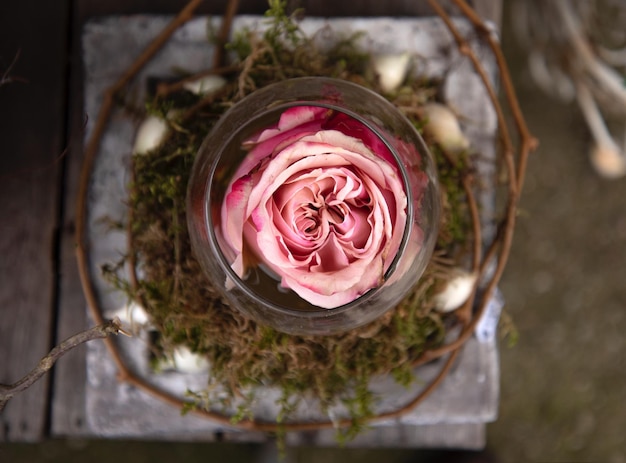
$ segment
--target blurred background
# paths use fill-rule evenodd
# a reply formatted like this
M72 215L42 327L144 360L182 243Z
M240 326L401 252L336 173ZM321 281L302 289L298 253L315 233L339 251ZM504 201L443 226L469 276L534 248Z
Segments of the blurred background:
M288 462L371 462L458 461L537 462L576 461L626 463L626 283L626 178L608 179L598 175L590 163L589 154L593 141L585 120L575 101L563 102L537 88L527 65L528 54L513 35L510 2L504 1L502 47L511 68L521 105L532 132L540 141L540 147L530 158L512 253L500 287L506 299L505 312L518 330L519 340L512 348L503 343L501 350L501 395L499 419L488 426L487 452L465 454L424 452L409 450L377 450L300 448L287 450ZM0 462L84 462L97 463L114 460L120 463L162 461L210 462L214 461L269 462L276 456L271 448L256 445L152 443L110 441L52 440L36 444L0 443Z

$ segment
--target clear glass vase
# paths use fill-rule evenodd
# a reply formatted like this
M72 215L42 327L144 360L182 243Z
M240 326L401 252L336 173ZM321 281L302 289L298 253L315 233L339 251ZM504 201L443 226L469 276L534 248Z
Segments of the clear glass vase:
M369 323L397 305L419 280L432 254L437 235L440 209L438 187L433 159L417 130L392 104L374 92L350 82L322 77L306 77L282 81L254 92L228 110L209 133L199 151L193 167L188 191L187 218L193 251L214 287L220 290L231 307L256 321L284 332L301 335L326 335L344 332Z

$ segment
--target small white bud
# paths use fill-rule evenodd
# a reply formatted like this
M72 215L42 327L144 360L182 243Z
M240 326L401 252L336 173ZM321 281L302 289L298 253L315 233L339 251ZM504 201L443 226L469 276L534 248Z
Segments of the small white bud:
M446 151L455 152L462 151L468 148L470 144L468 139L465 136L462 131L457 118L450 108L440 103L428 103L421 107L422 116L426 119L426 124L424 127L425 134L430 137Z
M173 354L173 360L176 370L186 373L194 373L207 372L209 365L208 360L204 357L192 352L187 347L179 346L174 349Z
M148 314L143 307L135 303L131 303L128 308L130 314L130 318L131 322L140 325L145 325L149 322L149 318Z
M384 92L393 92L403 83L406 78L409 69L410 59L410 53L402 53L400 54L387 54L375 55L372 59L372 64L374 71L378 76L380 85Z
M115 312L114 316L118 318L122 323L131 325L133 327L139 326L143 326L149 323L149 317L147 313L143 307L139 305L132 301L128 306L124 306Z
M188 91L198 95L203 95L211 93L216 91L223 87L226 83L226 80L220 76L216 75L210 75L191 81L183 83L183 88Z
M435 308L441 312L450 312L455 310L465 303L471 294L477 279L476 274L467 272L458 268L454 274L438 294L434 296Z
M133 149L133 153L138 154L144 154L159 146L164 139L168 129L167 121L152 115L145 118L138 128Z

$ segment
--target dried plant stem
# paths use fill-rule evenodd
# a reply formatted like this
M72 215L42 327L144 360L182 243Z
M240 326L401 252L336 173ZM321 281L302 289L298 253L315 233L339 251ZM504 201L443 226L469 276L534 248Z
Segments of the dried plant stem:
M510 250L515 223L519 193L523 184L523 174L517 174L515 163L515 149L503 111L494 88L477 56L460 33L445 10L434 0L428 0L430 5L434 9L444 22L453 36L461 53L469 58L486 88L497 117L500 136L504 151L503 155L509 179L508 192L508 198L503 228L502 241L493 243L499 246L499 252L496 270L485 290L482 303L476 315L469 326L473 330L483 312L492 293L503 272ZM522 140L518 158L523 172L530 149L535 143L529 133L516 100L515 93L508 75L506 63L501 55L502 62L498 59L500 47L493 40L490 32L475 12L462 0L454 0L454 2L472 22L477 30L485 35L490 46L496 58L506 90L508 81L512 95L507 92L507 100L512 111ZM451 346L461 345L472 334L465 329L462 334ZM447 346L436 350L433 354L447 351Z
M205 96L199 101L191 107L187 109L183 117L185 120L189 120L197 114L197 112L221 98L222 94L228 91L227 86L220 89Z
M518 193L522 188L529 154L537 148L539 142L531 133L523 116L504 54L502 50L494 36L474 10L463 0L452 0L478 31L482 33L496 59L499 70L499 75L505 95L507 103L512 114L515 125L520 137L520 142L516 182ZM485 76L481 75L487 88L491 88L490 97L498 115L498 121L501 131L507 126L502 111L498 110L501 106L491 85L486 81ZM475 65L481 67L479 62L473 60ZM433 4L433 0L429 0L429 3ZM508 129L503 134L508 134Z
M14 76L11 75L12 70L15 65L19 59L21 53L21 49L18 49L12 61L7 68L0 77L0 87L4 85L16 82L25 83L28 81L20 77Z
M469 322L465 325L457 339L441 347L427 351L415 364L422 364L458 349L468 340L485 310L505 267L511 247L519 196L523 183L528 155L537 145L537 141L529 132L519 106L505 60L501 50L488 28L484 24L481 19L464 0L453 0L456 5L472 23L477 31L484 35L496 59L505 91L506 100L512 112L520 138L520 145L517 151L519 163L515 166L515 148L504 115L503 109L485 70L477 56L456 27L447 13L436 0L428 0L431 6L444 22L457 43L460 52L469 58L485 87L497 116L501 141L503 145L505 162L509 179L508 197L504 219L500 225L499 233L479 268L481 276L489 270L489 261L498 254L496 267L482 294L481 303ZM473 295L460 310L461 315L469 310L474 298Z
M234 65L218 67L203 71L172 83L162 83L157 86L156 97L165 97L182 89L187 84L208 76L217 75L224 75L236 72L239 68L239 64Z
M56 361L68 352L83 343L96 339L101 339L106 338L113 334L123 333L119 320L112 320L98 325L92 328L72 336L55 347L44 357L39 361L38 365L20 380L12 384L8 385L0 384L0 413L11 398L30 387L52 368Z
M502 108L497 103L498 99L495 91L484 68L478 58L444 9L434 0L428 0L431 6L444 22L457 43L458 48L461 53L469 58L482 81L488 93L490 99L496 112L500 132L501 140L504 146L504 154L509 172L512 170L511 166L513 161L514 151L513 143L511 139ZM516 194L517 185L511 181L509 194ZM465 3L462 1L455 1L457 5Z
M173 297L177 296L180 288L181 266L181 239L180 235L181 227L179 219L179 212L178 205L175 201L172 216L172 221L174 236L174 258L175 262L174 271L174 280Z
M238 9L239 4L239 0L230 0L227 4L225 14L223 15L219 33L216 39L216 45L214 51L213 68L219 68L224 65L225 53L225 46L228 41L234 17Z
M269 50L268 46L259 44L253 37L251 37L253 48L250 54L246 58L243 63L243 67L240 74L238 78L238 85L239 89L238 98L242 99L245 95L245 89L248 82L248 77L254 63L261 55Z

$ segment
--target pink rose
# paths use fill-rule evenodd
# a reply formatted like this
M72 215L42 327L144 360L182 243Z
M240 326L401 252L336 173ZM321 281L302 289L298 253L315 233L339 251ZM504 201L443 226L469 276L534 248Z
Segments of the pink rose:
M243 145L249 152L235 173L222 202L220 233L225 248L224 252L238 276L245 278L248 266L255 261L280 279L282 286L292 290L311 304L325 308L334 308L351 302L369 290L380 285L400 246L407 221L407 196L393 156L382 140L361 122L342 113L325 108L312 106L295 106L283 112L277 125L264 130Z

